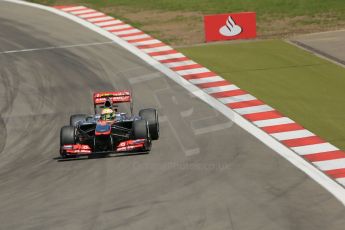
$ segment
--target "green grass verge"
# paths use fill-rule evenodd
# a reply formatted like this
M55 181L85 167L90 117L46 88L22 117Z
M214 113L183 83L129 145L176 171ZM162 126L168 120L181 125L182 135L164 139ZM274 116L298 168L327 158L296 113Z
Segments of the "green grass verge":
M270 40L268 41L249 42L234 44L223 44L199 46L178 49L192 59L209 68L228 80L262 100L276 109L326 140L345 151L345 92L344 88L345 84L345 69L280 40Z
M82 3L91 5L96 7L127 6L139 9L150 9L174 11L196 11L206 13L218 13L242 11L256 11L259 15L270 14L276 15L283 14L288 16L307 15L312 15L320 13L324 13L339 12L342 17L345 18L344 11L345 13L345 5L343 0L283 0L216 0L218 1L210 0L135 0L137 1L129 0L50 0L31 0L34 2L53 5L60 2L67 3Z
M34 2L49 5L82 5L97 9L117 18L121 19L151 34L172 45L181 45L201 43L204 41L203 26L203 15L234 12L253 11L257 13L257 24L258 36L261 38L284 38L296 34L316 32L328 30L336 30L345 26L345 4L344 0L237 0L138 0L135 1L131 0L30 0ZM176 15L175 19L171 15ZM156 32L161 30L161 34Z

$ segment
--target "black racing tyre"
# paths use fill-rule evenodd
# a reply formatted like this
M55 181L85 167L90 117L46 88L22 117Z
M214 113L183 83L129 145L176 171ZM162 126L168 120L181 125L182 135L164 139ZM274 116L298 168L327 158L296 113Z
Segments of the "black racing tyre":
M149 109L143 109L139 111L139 116L148 122L149 130L151 139L154 140L158 140L159 138L159 126L158 115L157 110L152 108L147 108Z
M83 114L74 114L76 115L72 115L70 118L70 126L74 126L78 123L77 122L81 121L85 121L88 116L89 115Z
M133 120L132 133L132 138L135 139L149 139L149 134L148 125L146 120L135 120L134 122Z
M61 128L60 135L60 144L61 146L66 145L71 145L75 144L75 128L72 126L65 126Z

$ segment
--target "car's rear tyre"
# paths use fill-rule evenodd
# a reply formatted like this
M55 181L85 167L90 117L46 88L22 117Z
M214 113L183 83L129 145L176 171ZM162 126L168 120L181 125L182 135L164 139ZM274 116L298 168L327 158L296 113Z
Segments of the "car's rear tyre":
M135 139L150 139L149 135L148 124L146 120L135 120L134 122L133 120L132 134L132 138Z
M76 126L76 124L80 121L86 121L86 118L89 116L85 114L74 114L76 115L72 115L70 118L70 126Z
M61 155L63 158L66 157L63 153L62 150L62 146L67 145L71 145L75 144L75 128L72 126L65 126L61 128L60 133L60 141Z
M150 136L152 140L158 140L159 138L159 126L158 115L157 110L152 108L147 108L149 109L143 109L139 111L139 116L146 120L148 124Z

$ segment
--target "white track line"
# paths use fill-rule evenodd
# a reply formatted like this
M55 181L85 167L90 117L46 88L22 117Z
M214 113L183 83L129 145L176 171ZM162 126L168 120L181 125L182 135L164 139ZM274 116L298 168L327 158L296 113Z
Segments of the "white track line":
M183 76L185 75L196 74L210 72L210 70L204 67L201 68L197 68L184 70L177 71L175 71L179 74Z
M130 29L132 30L127 30L116 32L112 32L113 34L118 35L131 34L139 32L142 32L140 30L136 29Z
M104 36L115 42L159 71L163 73L172 80L179 84L194 95L204 101L227 117L239 126L260 140L265 144L282 156L291 163L311 177L336 197L345 206L345 188L319 170L314 166L309 163L290 149L245 119L241 116L235 113L229 108L197 87L181 77L175 72L170 69L166 66L157 61L137 48L116 36L104 30L81 19L60 10L46 6L41 5L18 0L4 0L6 1L33 7L48 11L61 16L67 18L88 28L91 30Z
M100 45L109 44L114 44L114 42L110 41L111 42L107 42L89 43L75 44L71 45L55 46L48 47L34 48L25 49L17 50L12 50L0 52L0 54L6 54L17 53L26 52L39 51L57 49L61 49L79 47L84 47Z
M301 138L314 136L316 135L307 130L298 130L294 131L290 131L277 133L271 134L272 136L281 141L284 140L288 140Z
M187 61L173 62L169 63L165 63L166 66L171 68L174 67L178 67L188 65L198 64L197 63L191 60L189 60Z
M120 20L112 20L108 21L96 23L94 24L101 27L105 26L109 26L124 23Z
M224 79L219 76L215 76L211 77L207 77L203 78L191 79L188 81L191 82L193 84L211 83L212 82L223 81Z
M249 94L243 94L245 95L241 95L229 97L219 98L218 100L225 104L232 103L241 102L255 100L257 99L253 96Z
M144 38L146 38L151 37L149 35L145 34L140 34L142 35L138 35L128 36L123 38L124 40L128 41Z
M81 10L71 11L69 12L75 15L88 13L95 12L97 12L95 10L91 9L83 9Z
M88 9L86 7L82 6L78 6L74 7L64 8L61 10L68 12L77 10Z
M103 27L103 29L108 30L115 30L120 29L131 28L133 27L127 24L123 25L119 25L115 26Z
M229 91L237 90L239 89L236 85L230 84L232 85L227 85L215 87L205 88L202 90L209 94L222 92Z
M322 170L324 171L331 170L339 169L344 168L345 160L345 158L339 158L341 159L337 159L324 161L312 162L318 167Z
M78 15L78 17L86 19L88 18L92 18L100 16L104 16L103 15L105 16L105 14L98 12L94 13L91 13Z
M253 122L253 123L259 127L265 127L279 125L294 123L295 123L294 121L289 118L285 117L280 117L282 118L269 119L265 120L261 120Z
M96 22L101 21L114 19L115 18L108 16L104 16L106 17L100 17L87 19L87 21L92 22Z
M155 56L153 58L159 61L170 59L175 58L179 58L186 57L182 54L180 53L177 53L173 54L169 54L165 55Z
M335 180L339 182L337 183L339 183L345 186L345 178L339 178Z
M161 41L155 39L151 39L151 40L142 41L138 42L130 42L132 45L137 46L146 45L150 45L154 44L161 43Z
M145 49L141 49L143 52L148 53L156 52L165 51L172 50L172 47L168 46L159 46L161 47L149 48Z
M238 113L242 115L250 114L255 113L265 112L270 111L271 111L275 110L271 107L267 105L259 105L257 106L252 106L243 108L235 109L234 110Z
M339 150L339 149L332 145L328 143L323 143L319 144L316 144L304 146L296 147L291 148L299 154L302 155L304 155L317 153L324 152L335 151Z

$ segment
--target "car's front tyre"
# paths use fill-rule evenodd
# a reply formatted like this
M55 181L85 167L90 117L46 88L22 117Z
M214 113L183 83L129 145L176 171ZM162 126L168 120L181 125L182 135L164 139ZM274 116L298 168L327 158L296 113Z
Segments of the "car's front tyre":
M65 126L61 128L60 133L60 146L61 150L60 153L62 157L66 157L62 150L62 147L65 145L74 145L75 143L75 128L72 126Z
M147 108L149 109L143 109L139 111L139 116L143 119L147 121L149 129L150 136L152 140L158 140L159 138L159 127L158 114L157 110L152 108Z

